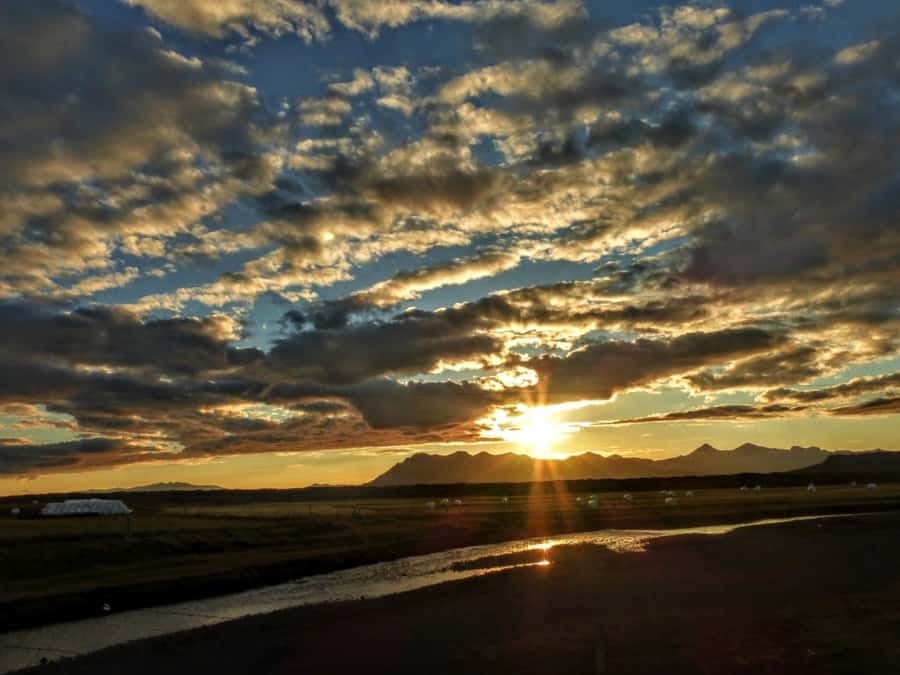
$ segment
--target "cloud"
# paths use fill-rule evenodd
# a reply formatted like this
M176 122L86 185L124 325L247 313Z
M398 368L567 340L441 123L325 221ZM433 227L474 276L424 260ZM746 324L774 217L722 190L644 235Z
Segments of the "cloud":
M122 445L92 455L73 450L43 470L152 459L185 460L228 454L473 440L494 408L521 402L601 399L673 379L710 395L703 409L637 416L632 421L763 418L781 415L894 414L895 374L845 381L848 366L891 360L900 346L900 268L897 69L900 39L887 21L860 44L830 44L800 11L739 15L722 5L690 4L651 11L625 27L603 23L578 2L343 2L135 0L154 21L190 33L169 44L169 30L128 30L58 1L0 5L0 37L19 58L0 67L0 143L5 149L0 184L0 403L44 407L69 433L104 437ZM262 39L295 35L310 42L348 39L346 28L372 39L390 28L441 21L470 23L473 49L464 60L397 59L315 75L299 100L275 95L248 49L232 64L220 57ZM451 285L459 303L431 308L445 294L428 292ZM274 342L269 301L286 314ZM757 40L775 25L797 40ZM126 308L91 303L95 295L125 298ZM722 404L759 394L755 405ZM419 301L430 309L400 310Z
M582 2L570 0L558 0L551 2L540 0L481 0L458 3L445 2L441 0L329 0L339 22L348 28L361 32L372 38L377 37L383 28L394 28L418 21L445 20L471 22L485 22L504 16L524 17L535 24L542 26L554 26L583 14Z
M471 22L488 21L499 16L525 17L534 24L551 26L583 14L581 3L573 0L480 0L458 3L435 0L328 0L324 2L307 2L299 0L120 0L126 4L142 7L159 20L186 31L216 38L237 35L252 43L256 35L275 38L288 34L295 34L306 42L328 39L331 30L329 7L338 23L345 27L362 33L373 39L385 28L394 28L421 21L444 20Z
M527 364L539 373L541 381L539 389L552 402L586 399L607 399L617 392L643 385L674 375L685 373L713 363L718 363L764 351L783 343L784 336L754 327L706 333L689 333L666 340L639 339L633 342L613 341L592 343L571 352L563 357L542 357Z
M801 382L813 378L822 373L824 366L818 362L819 352L812 346L793 346L786 350L757 356L738 362L722 371L708 370L686 377L687 381L700 390L740 389L771 386L775 384Z
M893 415L900 412L900 397L893 397L891 398L877 398L866 401L862 403L838 408L831 410L830 413L837 416L857 416L880 415Z
M490 276L514 268L519 262L518 256L513 253L489 250L468 258L457 259L433 266L400 271L389 279L346 297L342 300L326 304L326 308L346 313L375 308L390 307L418 297L423 292L449 285L455 285Z
M412 382L403 384L383 378L355 388L348 397L360 411L371 428L419 427L434 430L449 425L469 423L485 415L492 407L511 400L511 394L485 389L475 383L441 382Z
M326 13L313 3L290 0L120 0L126 4L141 7L161 21L189 32L221 39L234 33L247 39L254 33L274 38L287 34L295 34L306 42L326 38L331 30Z
M856 378L844 383L822 388L810 389L796 389L780 388L767 391L763 396L768 401L791 400L806 402L812 402L829 401L837 399L848 399L875 392L895 392L900 390L900 373L895 372L884 375Z
M616 420L605 424L614 425L622 425L658 422L671 422L701 420L723 420L764 419L774 417L783 417L799 413L806 410L805 406L774 404L761 406L730 404L678 411L654 415Z
M80 308L67 313L33 304L0 302L0 347L7 358L59 361L75 366L91 365L95 366L146 369L165 373L190 374L229 369L249 363L262 357L258 350L233 348L229 343L234 336L234 323L223 316L211 316L201 319L178 318L143 321L126 310L108 307Z
M78 467L83 468L102 461L106 456L121 453L123 449L123 444L113 439L101 438L93 438L60 443L42 444L18 443L0 439L0 475L16 475Z
M352 383L383 375L430 372L445 364L476 361L499 355L503 349L502 341L487 334L473 334L467 327L454 325L443 316L411 311L384 322L368 322L338 327L302 331L277 341L269 354L269 367L276 372L288 373L293 377L327 383Z
M242 194L252 194L273 180L278 160L268 155L263 140L270 128L252 87L233 78L233 73L219 62L188 59L164 47L157 37L139 29L113 32L66 4L45 0L24 4L4 4L0 10L0 39L18 54L16 62L6 61L0 68L4 112L0 135L5 160L0 171L0 204L4 205L0 236L0 251L7 263L0 272L0 295L58 293L60 281L80 276L74 291L88 294L103 289L119 240L146 241L174 236Z
M333 96L325 99L310 99L302 101L299 106L299 116L302 123L308 126L336 126L342 123L345 117L352 109L351 104L342 98Z

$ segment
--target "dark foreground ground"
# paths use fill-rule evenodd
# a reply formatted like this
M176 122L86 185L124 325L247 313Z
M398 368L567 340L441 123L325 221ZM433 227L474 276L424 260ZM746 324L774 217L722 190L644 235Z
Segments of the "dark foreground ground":
M845 673L854 675L900 673L900 514L852 517L743 529L721 536L687 536L656 540L645 553L617 554L589 546L551 549L551 565L518 569L382 599L296 609L128 645L33 671L58 675L156 675L175 672L196 675L311 673L540 673L791 674ZM605 670L597 670L597 648L604 654Z
M695 496L687 497L679 484L680 505L670 507L657 489L634 492L632 501L623 500L623 492L573 492L574 483L493 486L513 493L505 500L482 486L425 486L425 497L397 496L390 491L328 499L343 494L342 489L322 490L313 501L307 491L261 492L170 493L122 495L135 510L131 525L122 517L42 518L33 513L41 506L24 499L20 518L0 509L0 632L103 614L104 604L120 611L230 593L348 567L464 546L607 528L672 528L828 513L856 513L900 509L900 484L880 485L877 490L867 490L863 484L822 485L812 494L805 487L769 485L780 477L736 477L693 480L730 480L737 484L731 488L690 486ZM459 489L482 491L460 495L462 504L429 508L428 501L439 501ZM760 491L737 489L746 478L764 483ZM592 493L597 502L587 505Z

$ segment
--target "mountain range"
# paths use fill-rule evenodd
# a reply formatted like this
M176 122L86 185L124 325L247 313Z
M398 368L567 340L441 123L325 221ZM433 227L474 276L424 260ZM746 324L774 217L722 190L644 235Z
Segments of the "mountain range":
M787 450L746 443L732 450L720 450L706 443L687 454L660 460L599 454L588 452L557 460L543 460L515 453L495 454L484 452L473 454L461 451L448 455L417 453L403 460L370 482L371 486L387 486L425 484L523 482L536 480L659 477L785 472L812 467L840 455L815 447L793 446Z
M824 462L808 468L805 473L828 475L834 474L875 476L890 474L900 477L900 452L877 450L869 452L837 453L828 456Z
M112 488L88 490L89 493L104 493L137 492L198 491L224 490L221 486L213 485L198 485L182 482L162 482L126 488Z

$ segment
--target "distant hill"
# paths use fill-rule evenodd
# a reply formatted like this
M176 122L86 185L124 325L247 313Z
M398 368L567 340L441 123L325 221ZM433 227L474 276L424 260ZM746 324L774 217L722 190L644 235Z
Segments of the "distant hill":
M662 460L584 453L561 460L539 460L526 455L512 453L500 454L459 452L448 455L414 454L368 483L373 486L385 486L450 483L492 483L558 479L569 480L596 478L623 478L715 475L786 472L822 464L831 454L822 448L795 446L789 449L770 448L747 443L729 451L720 450L706 443L688 454Z
M84 491L88 493L108 493L131 492L154 492L177 491L201 491L222 490L226 488L215 485L198 485L182 482L162 482L127 488L119 488L97 489Z
M832 454L824 462L804 470L804 473L811 473L827 475L836 474L876 476L884 474L900 475L900 452L880 450L875 451Z
M730 451L719 450L708 444L702 445L689 454L656 462L656 468L661 472L653 475L706 475L748 473L771 473L791 471L819 464L827 459L831 453L818 447L808 447L794 446L788 449L770 448L750 443L746 443Z

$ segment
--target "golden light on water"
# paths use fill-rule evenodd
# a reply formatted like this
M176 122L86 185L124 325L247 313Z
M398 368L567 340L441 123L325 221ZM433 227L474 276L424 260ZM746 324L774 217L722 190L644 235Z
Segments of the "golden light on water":
M549 550L554 546L556 542L552 541L549 541L529 546L529 550L541 550L545 552Z

